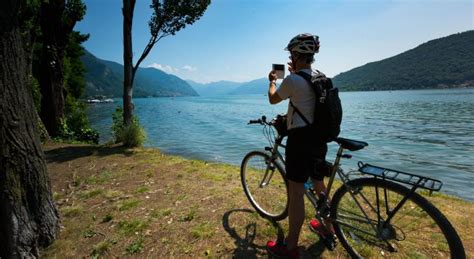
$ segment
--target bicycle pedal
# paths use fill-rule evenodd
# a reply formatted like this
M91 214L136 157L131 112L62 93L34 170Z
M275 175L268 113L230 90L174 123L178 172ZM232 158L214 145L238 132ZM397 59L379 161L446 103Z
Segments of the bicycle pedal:
M320 227L316 226L316 228L311 225L309 227L311 231L318 235L318 236L328 250L333 251L335 248L337 244L337 238L335 234L328 233L324 233L322 232L328 231L325 227L320 225Z
M337 237L334 235L328 235L330 236L322 237L321 237L323 241L324 244L328 250L332 251L336 248L337 244Z

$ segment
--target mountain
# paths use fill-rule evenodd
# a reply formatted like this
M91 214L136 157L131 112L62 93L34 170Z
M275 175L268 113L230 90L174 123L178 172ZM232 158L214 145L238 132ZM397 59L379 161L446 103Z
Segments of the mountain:
M333 78L333 82L342 90L380 90L403 89L441 88L460 87L474 87L474 30L464 32L429 41L403 53L380 61L369 63L338 75Z
M90 53L86 51L85 55L81 57L87 71L85 77L86 81L85 96L89 96L102 95L110 97L121 97L123 94L123 66L115 62L103 60L99 59ZM187 82L173 75L168 74L160 70L153 68L139 68L134 82L134 97L147 97L151 96L155 97L172 96L197 96L198 94Z
M242 83L235 82L229 81L223 81L213 82L205 84L199 83L189 80L186 81L196 90L199 95L204 96L210 96L227 94L231 92L241 85Z
M123 93L123 73L117 73L113 71L106 65L105 61L101 60L97 58L87 51L85 53L81 58L82 61L86 69L85 77L86 85L84 93L84 96L88 96L103 95L110 97L120 97Z
M254 80L244 83L242 83L239 87L234 90L229 93L235 95L244 94L266 94L268 91L269 86L269 82L267 78L261 78L259 79Z
M268 87L269 83L267 78L261 78L251 81L242 83L229 81L221 81L204 84L198 83L190 80L186 81L202 96L223 95L228 95L258 94L266 94L268 91Z

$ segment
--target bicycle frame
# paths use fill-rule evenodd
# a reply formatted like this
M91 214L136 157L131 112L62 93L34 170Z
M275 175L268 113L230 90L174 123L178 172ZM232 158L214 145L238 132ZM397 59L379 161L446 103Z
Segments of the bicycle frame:
M321 198L310 189L305 192L305 195L312 204L317 212L317 217L319 212L328 209L328 203L326 202L330 196L332 187L335 180L336 174L339 176L343 184L350 189L350 194L358 206L364 214L365 221L371 225L377 234L377 228L382 221L384 226L391 223L390 221L396 213L416 190L418 186L414 185L409 194L402 199L397 206L388 213L386 220L382 219L380 216L378 189L376 194L377 196L376 202L378 208L374 208L363 195L363 198L372 210L376 211L378 218L375 224L365 212L360 203L355 197L354 192L351 187L347 185L350 180L347 174L340 170L340 161L343 157L344 148L340 144L332 167L325 194L324 200L318 203ZM265 147L265 150L271 152L271 161L280 160L284 165L285 159L278 149L280 147L285 147L282 143L284 136L277 135L275 138L274 143L272 147ZM273 171L269 164L260 185L262 188L271 180L274 170ZM329 215L325 215L325 220ZM386 197L386 192L384 196Z
M330 194L335 179L337 173L345 186L349 180L348 176L341 169L339 171L340 161L343 156L344 148L341 146L339 146L334 163L331 169L331 173L329 179L325 195L325 202L324 200L318 204L318 202L320 199L313 191L309 190L305 191L305 195L311 203L317 212L315 216L320 217L318 213L327 209L328 209L328 205L326 202ZM273 147L266 147L265 150L271 152L272 161L280 160L284 163L285 161L283 155L279 152L278 147L285 147L281 144L284 137L280 136L276 136ZM271 178L273 174L273 170L267 170L267 171L262 181L261 186L264 186ZM366 222L373 226L375 232L377 229L377 225L381 221L380 217L376 224L372 224L370 217L364 214ZM355 199L354 195L351 190L351 195L363 212L362 205ZM408 197L407 196L397 208L401 207ZM390 220L393 215L398 210L394 210L389 217ZM268 178L268 171L272 172ZM381 210L377 209L377 213ZM388 220L383 222L388 223ZM324 217L325 219L328 217Z

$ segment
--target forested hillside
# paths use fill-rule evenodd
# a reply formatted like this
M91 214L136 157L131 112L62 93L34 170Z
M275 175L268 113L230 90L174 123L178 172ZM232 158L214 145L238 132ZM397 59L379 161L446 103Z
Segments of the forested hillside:
M379 61L366 64L335 76L333 80L336 85L342 90L377 90L412 89L439 88L464 87L474 87L474 30L456 34L430 41L410 50L390 58Z
M86 52L82 59L87 71L85 75L86 81L85 97L89 96L102 95L110 97L121 97L123 94L123 66L115 62L98 59L90 53ZM136 77L134 85L134 97L147 97L151 96L155 97L170 96L195 96L199 94L185 81L173 75L168 74L160 70L153 68L139 68Z

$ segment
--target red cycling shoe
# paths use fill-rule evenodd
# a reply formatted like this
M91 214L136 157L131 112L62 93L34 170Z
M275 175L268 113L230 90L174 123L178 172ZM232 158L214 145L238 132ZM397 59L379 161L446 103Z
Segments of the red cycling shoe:
M327 248L331 251L335 249L337 242L337 238L334 233L333 233L325 228L317 219L312 219L310 222L310 229L314 232L320 237Z
M330 230L325 229L323 225L316 219L312 219L310 222L310 229L317 234L324 237L325 236L334 234L329 231Z
M290 258L295 259L299 258L299 250L297 247L291 250L288 250L286 243L284 243L276 241L268 241L266 247L268 251L272 256L284 258Z

